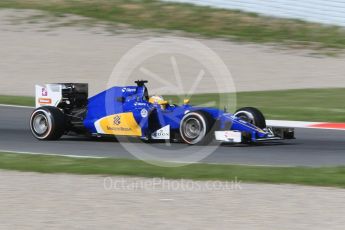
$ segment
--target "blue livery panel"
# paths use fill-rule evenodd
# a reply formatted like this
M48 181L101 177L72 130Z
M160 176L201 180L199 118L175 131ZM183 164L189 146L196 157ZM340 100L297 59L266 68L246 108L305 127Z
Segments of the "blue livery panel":
M213 120L217 122L220 130L238 130L252 134L256 138L263 138L267 136L267 133L255 126L219 109L213 108L208 108L194 107L188 104L179 106L175 105L167 105L164 109L159 105L150 103L147 88L142 84L137 86L113 87L94 96L88 99L87 113L83 122L87 130L92 134L102 134L126 136L134 136L150 138L154 132L164 127L169 127L169 132L179 132L180 124L185 114L194 111L201 111L205 112L211 116Z

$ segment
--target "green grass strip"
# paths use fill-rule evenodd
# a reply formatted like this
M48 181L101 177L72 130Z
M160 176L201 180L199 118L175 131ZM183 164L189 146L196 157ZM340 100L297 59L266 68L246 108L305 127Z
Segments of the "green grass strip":
M35 99L33 97L21 96L12 96L0 95L0 104L16 105L25 106L34 106L35 102Z
M210 180L231 181L235 179L245 182L253 182L278 184L282 183L319 186L345 187L345 167L312 168L304 167L274 167L252 166L221 165L207 164L196 164L180 167L171 168L154 166L141 161L135 160L114 159L110 158L100 159L93 159L37 155L27 155L11 153L0 153L0 169L8 170L25 171L44 173L60 173L81 174L104 175L114 175L164 178L177 179Z
M51 12L59 16L63 16L67 13L71 14L75 14L118 24L126 24L136 28L172 30L178 30L193 34L197 34L208 37L228 38L233 40L263 43L281 43L298 47L321 48L345 48L345 31L342 27L321 25L316 23L309 23L298 20L281 19L261 16L254 13L248 13L232 10L218 9L202 6L197 6L190 4L169 3L156 0L100 0L96 1L74 0L0 0L0 7L5 8L32 9L37 9Z

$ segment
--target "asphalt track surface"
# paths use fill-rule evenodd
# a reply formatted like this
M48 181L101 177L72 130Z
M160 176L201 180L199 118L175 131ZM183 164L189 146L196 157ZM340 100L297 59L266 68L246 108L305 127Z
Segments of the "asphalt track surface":
M256 145L231 145L219 146L207 157L200 162L215 163L257 165L302 166L326 166L345 165L345 131L306 129L296 129L296 140L281 141ZM52 154L105 157L127 158L136 159L122 144L112 140L107 140L91 139L83 137L64 137L60 140L56 141L39 141L33 138L30 131L28 123L32 108L24 108L0 106L0 151L26 152ZM192 155L208 148L213 148L216 146L188 146L184 144L175 144L167 145L163 143L149 144L149 150L151 155L156 156L160 159L171 159L171 155L174 155L177 162L187 155ZM141 143L132 143L137 148L146 151L147 144ZM168 153L162 150L168 150Z

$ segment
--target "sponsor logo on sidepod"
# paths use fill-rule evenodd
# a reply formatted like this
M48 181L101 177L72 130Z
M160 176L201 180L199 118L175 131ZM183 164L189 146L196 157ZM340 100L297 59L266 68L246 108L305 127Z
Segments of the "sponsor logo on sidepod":
M152 139L161 140L170 139L170 125L168 125L156 131L151 135Z
M114 125L120 125L121 124L121 120L120 116L116 115L116 117L115 115L113 121Z
M133 130L131 128L121 127L113 127L107 126L107 129L113 131L129 131ZM116 126L119 126L121 123L121 117L119 115L115 115L117 116L114 116L113 120L113 124Z

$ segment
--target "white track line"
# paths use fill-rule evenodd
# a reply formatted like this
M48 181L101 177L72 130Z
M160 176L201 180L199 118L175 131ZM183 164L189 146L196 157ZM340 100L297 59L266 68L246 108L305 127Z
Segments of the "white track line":
M68 157L73 158L82 158L99 159L103 159L107 157L104 157L93 156L77 155L64 154L48 153L42 153L28 152L18 151L8 150L4 150L0 149L0 152L7 153L15 153L19 154L34 155L54 156Z
M0 104L1 107L6 107L21 108L27 108L34 109L35 107L28 106L14 105L4 104Z
M266 122L268 126L277 126L275 127L282 126L286 127L301 128L308 128L308 126L314 125L322 123L326 123L324 122L311 122L299 121L295 121L277 120L267 120Z
M336 130L340 130L344 131L345 129L345 124L343 123L329 122L313 122L297 121L293 121L275 120L268 120L266 121L268 126L277 127L299 128L313 129Z

